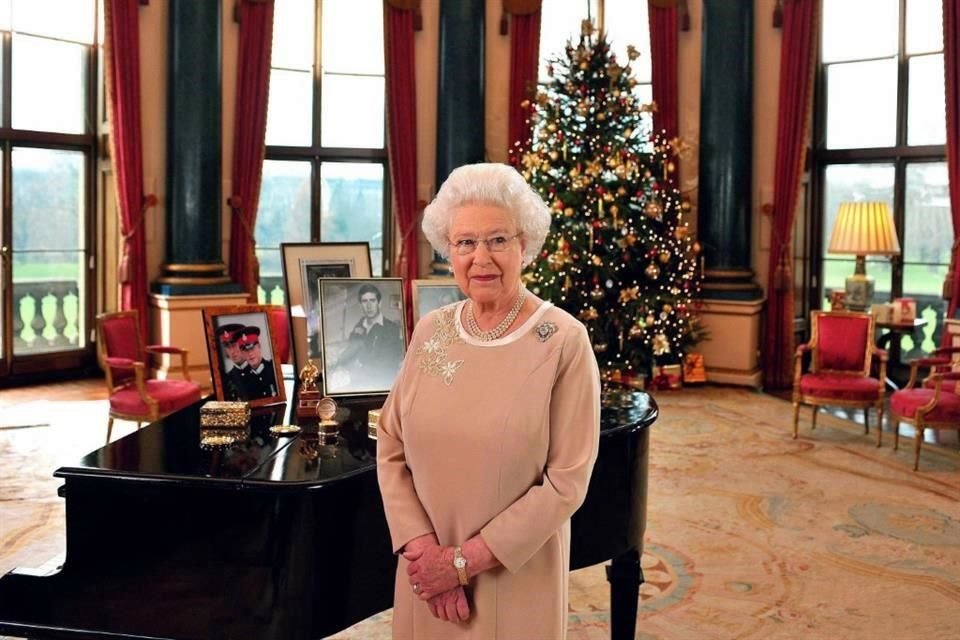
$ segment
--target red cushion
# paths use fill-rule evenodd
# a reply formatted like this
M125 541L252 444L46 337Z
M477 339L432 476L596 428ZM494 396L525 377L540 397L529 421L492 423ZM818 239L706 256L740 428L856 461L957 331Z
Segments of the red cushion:
M817 319L817 367L821 370L850 371L864 371L868 342L872 338L868 334L870 316L818 314Z
M143 362L144 358L139 348L139 329L135 315L116 315L103 317L100 321L102 329L104 356L123 358ZM133 378L133 369L112 369L113 381L115 385L123 384L127 380Z
M931 389L916 388L896 391L890 397L890 410L900 416L912 419L916 417L917 409L931 401L935 392ZM931 422L957 422L960 428L960 397L950 389L943 389L936 405L932 411L926 415L924 419Z
M165 415L200 400L201 392L198 383L178 380L146 380L146 393L152 398L158 401L160 414ZM147 405L142 401L135 385L132 384L110 395L110 406L112 411L130 415L147 416L149 412Z
M879 397L881 386L877 379L865 376L858 376L823 373L802 375L800 382L800 391L802 395L826 399L861 401L865 403L876 401Z

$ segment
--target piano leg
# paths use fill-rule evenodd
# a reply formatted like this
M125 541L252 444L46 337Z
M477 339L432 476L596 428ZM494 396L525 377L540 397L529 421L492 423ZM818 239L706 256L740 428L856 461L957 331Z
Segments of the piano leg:
M612 559L612 563L606 567L607 578L611 585L611 640L633 640L635 635L639 593L639 587L643 580L638 550L632 549Z

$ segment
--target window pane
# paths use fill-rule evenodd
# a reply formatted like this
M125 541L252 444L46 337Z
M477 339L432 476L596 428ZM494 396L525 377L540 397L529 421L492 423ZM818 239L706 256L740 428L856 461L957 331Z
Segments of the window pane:
M906 168L905 235L903 246L904 261L908 263L934 263L946 265L950 262L950 254L953 238L948 187L947 166L943 161L933 163L910 163Z
M85 131L86 114L85 101L87 82L86 48L81 45L14 34L12 46L12 124L15 129L81 134Z
M833 62L890 56L896 53L898 48L899 18L899 0L823 0L823 34L822 56L823 62Z
M639 83L648 83L652 81L651 58L649 30L648 3L621 0L619 1L607 0L605 4L604 25L613 52L616 56L619 63L623 65L628 63L627 45L632 45L640 51L640 57L629 63Z
M322 93L321 142L322 147L383 148L385 144L384 137L385 120L384 101L384 79L380 77L346 76L324 74Z
M942 54L913 57L909 61L909 74L907 138L909 145L941 145L946 143L946 118L945 107L944 58Z
M911 54L939 51L943 50L943 0L907 0L906 11L906 53Z
M83 347L86 334L83 318L86 293L84 284L85 262L85 243L84 222L85 190L84 154L80 152L15 147L12 154L13 222L14 354L27 354Z
M12 14L14 31L22 32L88 44L92 44L94 38L95 0L14 0Z
M581 0L542 0L539 54L539 82L548 82L549 78L546 72L546 68L549 61L557 57L562 57L567 41L572 40L575 46L579 40L581 21L590 16L597 17L596 0L585 1Z
M895 173L893 164L852 164L848 165L829 165L824 172L824 217L822 245L826 253L840 203L854 201L886 201L893 211L893 189ZM855 256L835 254L826 254L823 267L824 274L821 292L822 296L833 289L844 287L845 278L853 273ZM874 302L881 302L890 299L892 276L891 264L889 258L878 256L867 256L867 274L875 279L876 292Z
M278 250L281 242L310 242L311 163L307 161L288 161L266 160L264 164L255 233L258 256L261 250ZM279 253L271 254L268 260L260 259L261 275L281 275Z
M827 69L827 147L831 149L881 147L893 146L896 141L897 69L896 59L892 58L887 60L829 65Z
M330 73L352 73L384 75L384 62L383 5L382 0L323 0L322 17L323 29L322 38L323 48L322 55L324 71ZM358 20L364 28L357 28Z
M374 276L382 276L384 212L384 166L377 163L324 162L321 166L321 240L325 242L365 241L370 243L371 260Z
M314 62L315 9L313 0L277 0L274 4L274 23L271 62L272 67L280 67L289 69L312 70Z
M268 106L267 125L265 137L267 145L292 146L310 146L312 142L312 115L313 91L312 72L292 71L272 69L270 80L270 97Z

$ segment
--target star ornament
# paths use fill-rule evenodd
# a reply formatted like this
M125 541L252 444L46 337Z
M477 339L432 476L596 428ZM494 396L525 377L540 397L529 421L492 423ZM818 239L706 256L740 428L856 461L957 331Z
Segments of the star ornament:
M634 287L626 289L621 290L619 296L619 300L621 304L625 304L631 300L635 300L638 298L639 290L639 286L634 286Z

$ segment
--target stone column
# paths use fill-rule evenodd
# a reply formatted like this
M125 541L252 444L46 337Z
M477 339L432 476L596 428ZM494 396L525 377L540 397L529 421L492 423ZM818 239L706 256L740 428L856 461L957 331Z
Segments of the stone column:
M762 377L758 354L763 293L754 280L751 265L751 221L753 102L753 43L754 3L725 0L703 0L698 215L698 234L705 261L703 289L704 304L699 313L712 338L697 346L704 356L709 381L760 387Z
M439 16L439 56L437 113L436 184L438 188L454 168L467 164L481 162L485 159L484 73L485 3L481 0L441 0ZM449 274L449 264L435 253L432 268L434 274Z
M235 293L241 290L240 285L231 282L221 255L221 171L221 0L169 0L168 59L166 257L163 275L153 283L153 292L165 295L191 295Z

